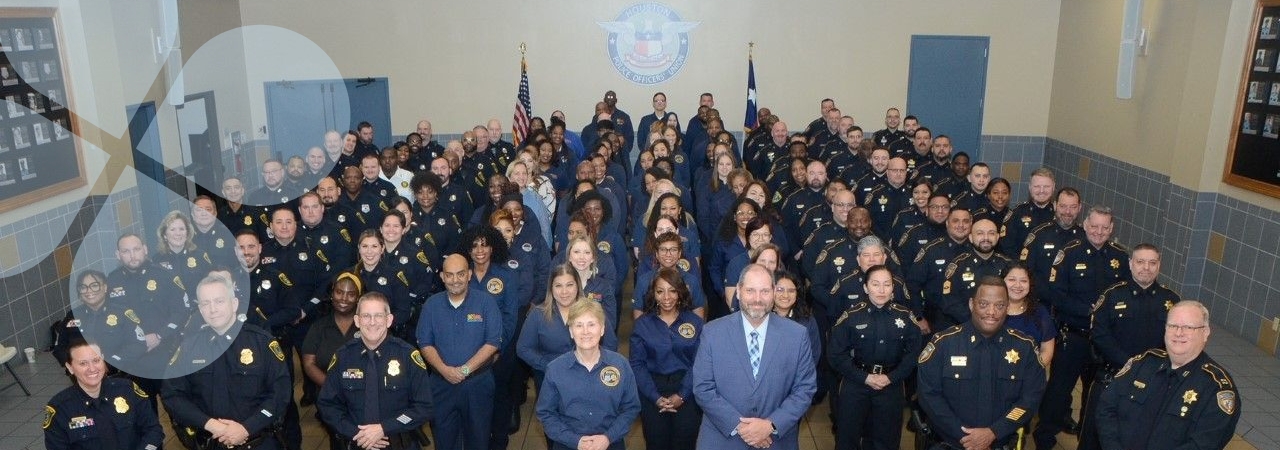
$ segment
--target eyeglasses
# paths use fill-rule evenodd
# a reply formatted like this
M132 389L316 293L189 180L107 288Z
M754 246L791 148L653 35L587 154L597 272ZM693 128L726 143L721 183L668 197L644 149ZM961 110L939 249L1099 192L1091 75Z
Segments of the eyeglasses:
M777 293L780 293L789 294L793 295L797 293L797 289L793 288L783 288L779 287L775 289Z
M94 291L98 291L105 287L104 283L98 282L94 282L89 284L81 284L77 287L79 292Z
M356 316L363 320L370 321L375 321L373 320L381 321L386 319L390 314L386 313L363 313Z
M663 254L671 254L679 252L681 250L680 247L658 247L657 252Z
M1165 325L1166 330L1179 332L1188 333L1192 331L1197 331L1203 329L1207 327L1207 325L1193 326L1189 325L1169 324Z
M854 203L832 203L832 207L835 208L851 208L857 205Z
M737 211L736 213L735 211L735 216L740 217L754 217L758 214L757 213L753 211Z
M474 138L464 138L463 141L466 142L475 142L478 141Z

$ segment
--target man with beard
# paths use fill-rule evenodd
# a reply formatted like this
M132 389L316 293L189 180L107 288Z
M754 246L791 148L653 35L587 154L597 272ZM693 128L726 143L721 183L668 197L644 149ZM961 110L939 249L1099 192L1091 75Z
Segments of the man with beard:
M332 222L345 231L347 236L357 235L368 225L362 222L363 217L359 215L351 208L340 203L340 199L344 191L339 187L338 180L331 177L324 177L317 184L316 192L324 209L324 215L325 219Z
M808 149L810 158L826 160L826 148L831 144L841 142L842 130L840 126L842 114L838 108L833 108L823 113L823 125L816 133L809 135L810 145ZM848 125L853 125L851 117Z
M354 154L359 161L366 156L372 155L376 156L378 152L379 147L373 143L374 133L373 125L366 121L358 124L356 129L358 140Z
M943 275L941 286L925 287L931 294L930 301L940 314L946 318L943 322L962 323L968 318L969 312L965 305L977 286L977 280L990 276L1002 279L1013 261L1009 258L994 251L999 237L995 223L986 219L973 223L969 237L970 248L957 256L949 262Z
M947 448L982 449L1003 449L1017 445L1017 431L1031 421L1042 397L1046 371L1039 361L1036 344L1033 339L1005 325L1009 298L1003 280L992 277L981 278L969 304L972 319L937 333L919 356L918 383L919 402L926 413L932 429Z
M701 449L722 450L743 448L743 444L756 448L798 449L799 422L809 407L816 389L815 367L807 331L803 325L772 313L776 284L773 274L763 266L752 264L744 268L736 289L743 310L706 323L691 373L694 396L704 413L696 447ZM743 386L756 386L748 390Z
M906 274L907 287L911 296L922 299L925 306L925 318L930 329L939 330L960 322L947 318L939 308L942 297L939 288L943 287L944 270L949 262L954 260L961 253L968 249L968 240L971 230L972 218L968 211L954 209L949 212L946 223L947 236L935 239L923 248L913 259Z
M901 122L901 113L899 109L895 107L886 110L884 121L886 128L876 131L872 138L875 146L888 148L901 140L908 139L905 132L899 129Z
M459 184L466 189L473 201L485 198L485 193L487 189L487 181L494 175L498 174L495 164L490 154L482 150L478 140L482 135L487 138L487 129L481 126L477 126L472 130L464 133L461 142L462 155L458 167L455 171L455 175ZM484 147L487 148L487 141Z
M805 188L794 192L784 200L780 211L784 225L790 230L799 230L801 218L808 209L825 203L825 197L824 192L827 184L826 171L826 165L822 161L812 160L806 166ZM798 248L804 237L794 233L788 233L795 236L790 244L792 248Z
M106 282L111 289L108 295L112 303L133 310L136 314L147 351L171 352L178 345L181 329L187 322L193 306L185 293L186 289L175 272L166 270L149 260L147 246L138 235L130 233L121 236L117 242L116 256L120 266L109 274ZM147 388L153 388L153 384L145 383ZM158 378L158 374L146 374ZM126 317L132 321L135 317Z
M474 450L488 450L495 388L494 376L490 368L502 343L503 330L502 317L496 298L483 290L470 288L472 274L466 258L459 254L451 254L444 259L440 275L446 290L427 298L417 329L416 336L426 362L434 369L428 377L435 405L431 425L439 448Z
M856 189L857 201L861 204L865 204L869 192L882 184L886 183L887 177L886 171L890 160L890 154L888 148L878 147L871 150L863 164L865 167L859 168L860 165L856 164L842 172L837 177Z
M920 122L916 116L912 115L908 115L902 120L905 138L892 142L887 146L893 156L902 156L906 157L914 149L914 136L921 126Z
M916 169L917 175L915 179L923 178L938 186L943 182L951 178L953 174L951 166L950 156L953 149L950 137L943 135L939 135L933 139L930 148L931 158L926 161L918 161Z
M308 188L312 188L318 183L320 178L327 176L329 172L327 166L329 162L326 155L325 150L317 146L313 146L308 151L305 157L305 170L303 176L303 185Z
M327 279L331 278L341 271L352 266L355 262L355 255L353 249L353 243L350 233L337 223L326 217L325 208L318 194L308 193L299 198L299 206L298 210L301 221L297 234L299 238L308 244L315 252L318 259L328 267L322 276Z
M898 212L910 205L911 197L910 186L906 184L908 168L906 160L900 157L894 157L887 162L885 172L885 182L874 186L871 190L866 192L861 203L871 212L875 233L880 236L888 236L892 226L892 222ZM902 255L908 259L913 255Z
M618 152L630 159L630 154L635 142L635 127L629 115L624 111L617 108L617 95L614 91L610 90L604 94L603 101L605 107L604 112L609 113L609 118L614 124L614 129L623 137L623 145L618 148Z
M249 195L249 203L270 209L290 202L303 192L301 190L285 182L285 175L284 166L279 159L272 158L265 161L262 165L263 186Z
M345 191L339 196L338 203L349 209L356 211L363 224L362 230L380 225L384 216L389 207L384 198L375 191L366 190L360 167L346 167L342 176L342 183Z
M271 227L273 238L266 240L263 246L261 264L270 265L284 274L293 282L293 286L286 286L287 295L296 298L303 309L305 320L307 315L313 316L314 309L325 295L328 280L323 278L330 269L321 259L312 246L304 239L298 239L297 215L293 209L280 208L273 212Z
M840 146L832 146L833 150L828 156L828 177L833 180L839 179L847 183L857 179L871 171L871 167L868 163L866 156L861 153L863 144L863 131L860 127L852 125L852 119L850 119L850 125L842 129ZM848 174L847 179L843 175Z
M438 198L443 201L437 205L453 216L459 221L469 219L473 213L478 199L473 199L468 189L455 181L453 175L454 171L448 157L441 157L431 161L431 172L439 178L442 184L438 193Z
M819 117L810 122L806 127L803 134L810 138L816 137L818 133L826 128L827 124L828 112L836 108L834 100L830 98L826 98L820 101L820 113Z
M1032 230L1045 223L1051 222L1055 215L1052 202L1052 198L1055 191L1055 178L1053 172L1046 168L1042 167L1033 171L1028 185L1029 199L1025 202L1015 207L1007 217L1005 223L1001 224L1005 232L1001 241L1001 252L1007 256L1014 257L1021 254L1022 249L1025 245L1027 236Z
M949 200L943 195L934 194L928 200L926 206L925 222L911 227L899 237L894 248L898 253L909 259L905 267L909 270L914 261L914 257L927 245L934 240L946 236L946 226L945 222L952 209Z
M382 150L379 160L380 171L378 178L389 183L393 186L395 195L399 195L407 200L412 200L412 193L410 187L410 181L414 174L410 171L400 167L398 150L391 147Z
M813 252L811 258L808 251L802 260L808 264L804 267L811 283L811 294L819 327L825 334L834 320L844 308L832 292L832 288L839 279L857 270L860 242L871 234L871 220L866 208L857 207L849 210L847 215L845 235L836 241Z
M1050 291L1052 272L1052 266L1059 261L1055 257L1068 243L1084 235L1084 231L1077 222L1082 202L1080 194L1076 189L1067 187L1059 190L1053 203L1054 220L1043 224L1033 229L1027 234L1018 258L1027 264L1033 279L1035 292L1041 298L1046 300L1047 306L1054 307ZM1090 302L1096 299L1096 294L1089 298ZM1103 286L1096 289L1106 288Z
M917 129L912 138L912 142L913 152L907 152L900 156L906 158L909 170L913 179L920 176L919 169L933 158L932 151L933 143L931 130L925 127L921 127Z
M443 154L445 147L435 140L433 133L431 122L425 119L417 122L415 131L418 135L420 148L415 150L411 141L410 144L411 151L410 164L411 170L416 172L428 170L432 161Z
M780 120L775 122L770 130L771 139L763 143L762 147L753 149L754 158L746 162L748 168L756 178L761 179L767 178L769 170L776 160L789 154L787 136L787 124Z

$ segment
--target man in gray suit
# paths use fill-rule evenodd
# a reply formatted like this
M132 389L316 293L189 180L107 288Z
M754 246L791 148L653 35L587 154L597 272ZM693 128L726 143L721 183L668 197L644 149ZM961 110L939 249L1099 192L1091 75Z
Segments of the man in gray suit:
M693 393L704 413L698 439L697 448L712 450L728 449L769 448L785 450L798 448L798 424L810 405L816 388L816 376L806 329L800 324L772 313L775 285L774 275L761 265L751 264L744 269L737 285L737 291L742 307L741 311L710 322L704 328L701 343L692 370Z

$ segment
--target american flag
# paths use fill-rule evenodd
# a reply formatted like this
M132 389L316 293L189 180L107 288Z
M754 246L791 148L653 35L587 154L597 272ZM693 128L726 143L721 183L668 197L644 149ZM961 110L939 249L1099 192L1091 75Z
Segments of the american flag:
M529 83L527 72L527 65L524 57L522 55L521 66L521 75L518 90L517 99L515 103L512 127L513 142L518 147L529 133L531 113L531 105Z

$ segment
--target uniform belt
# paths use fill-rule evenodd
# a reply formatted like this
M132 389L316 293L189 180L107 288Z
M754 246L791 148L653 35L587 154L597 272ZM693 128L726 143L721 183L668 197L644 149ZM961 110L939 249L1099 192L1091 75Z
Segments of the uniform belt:
M275 430L271 429L260 433L254 436L249 437L244 444L229 446L225 446L210 436L206 435L201 435L200 440L207 440L207 444L205 448L211 450L249 450L261 447L267 440L275 437Z
M870 374L887 374L896 368L896 365L870 364L864 364L855 362L855 366L864 371Z

